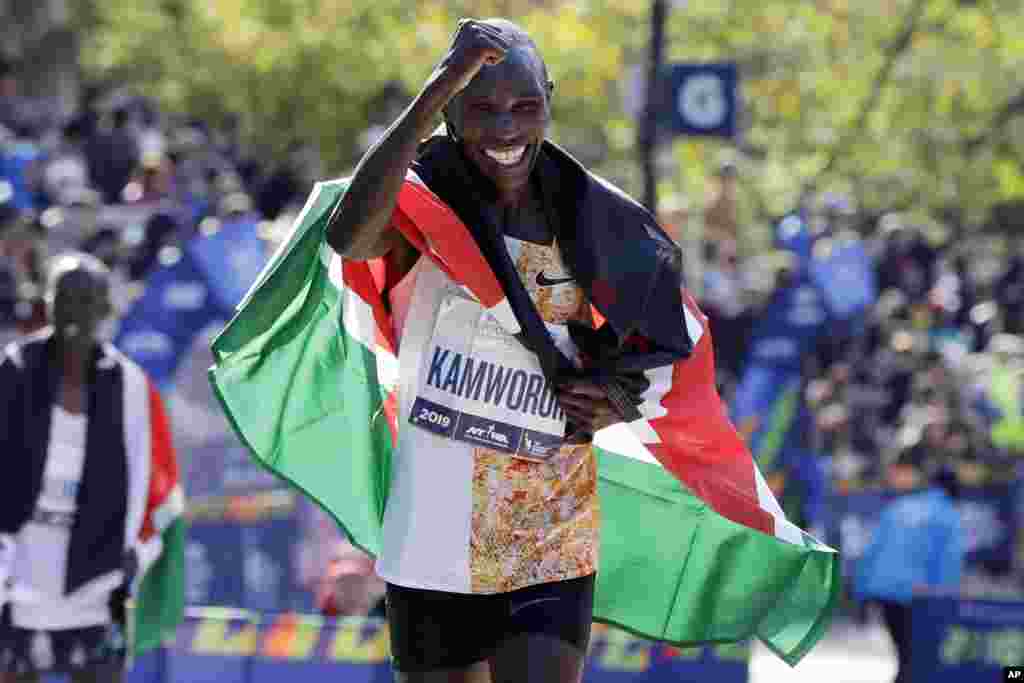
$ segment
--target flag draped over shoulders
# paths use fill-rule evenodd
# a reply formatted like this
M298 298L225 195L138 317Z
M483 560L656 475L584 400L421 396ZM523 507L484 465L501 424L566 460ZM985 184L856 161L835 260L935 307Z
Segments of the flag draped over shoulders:
M716 394L710 330L695 303L677 284L653 306L675 306L675 327L663 318L645 328L665 340L663 348L682 350L669 365L639 368L646 380L638 419L599 432L595 439L602 513L601 552L593 617L650 638L681 645L759 638L787 663L794 664L823 636L839 595L838 555L787 521ZM398 428L397 402L398 366L391 320L381 294L386 275L383 261L355 262L340 259L325 243L326 224L347 187L346 179L317 184L291 231L213 345L215 361L209 376L231 424L259 462L304 491L331 513L355 543L375 555L380 547L381 524L389 484L391 455ZM509 333L519 332L522 316L465 223L412 171L401 190L393 222L411 244L474 297ZM628 333L645 333L644 319L623 322ZM605 306L618 322L628 313ZM592 282L608 282L601 275L598 261ZM618 300L613 290L606 303Z

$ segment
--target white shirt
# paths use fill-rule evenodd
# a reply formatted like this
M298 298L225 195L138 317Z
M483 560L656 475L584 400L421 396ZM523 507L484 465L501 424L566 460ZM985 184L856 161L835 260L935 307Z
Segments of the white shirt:
M110 622L109 597L122 580L120 571L99 577L70 594L64 595L71 528L41 523L29 520L18 534L12 575L14 587L11 595L13 624L19 628L57 630L106 624ZM48 453L37 508L49 512L74 514L85 459L86 415L72 414L55 405L52 412Z

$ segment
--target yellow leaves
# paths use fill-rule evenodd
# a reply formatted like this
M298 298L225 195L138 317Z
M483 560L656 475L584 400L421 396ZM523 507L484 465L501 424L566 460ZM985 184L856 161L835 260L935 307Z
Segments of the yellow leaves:
M980 16L975 27L975 35L976 43L980 48L985 49L992 47L995 41L996 33L991 20L988 16Z
M993 164L993 171L998 183L1000 196L1004 199L1017 199L1024 198L1024 175L1018 160L1000 159Z
M801 103L800 84L799 80L791 78L785 79L767 78L748 82L744 86L758 103L759 108L772 112L785 118L796 117L800 112Z
M849 23L845 20L833 22L830 36L833 49L841 52L847 50L850 44L850 34Z
M801 100L798 88L794 87L790 87L782 91L776 98L776 110L783 116L787 118L795 118L799 115Z
M331 169L352 163L372 99L388 81L401 80L407 93L415 93L447 47L458 17L504 15L521 22L538 42L556 84L555 118L569 141L602 134L608 145L607 161L598 171L614 178L635 179L635 122L622 109L621 92L628 80L628 66L645 56L650 0L183 0L180 24L157 3L134 0L97 1L99 28L83 35L82 59L91 77L115 69L173 110L189 107L200 116L230 109L242 113L250 130L277 141L301 135L317 139ZM884 62L884 52L915 0L877 0L872 4L843 0L693 0L669 12L668 60L738 60L750 122L744 136L766 156L747 167L748 189L760 194L759 204L783 211L791 207L801 176L813 176L858 115ZM1024 58L1024 15L1002 2L963 8L954 0L929 0L924 18L867 121L867 129L845 145L831 179L862 181L899 170L908 174L897 193L888 179L871 195L881 202L918 188L923 206L950 200L934 179L965 173L964 161L954 151L958 140L983 131L996 111L1018 90ZM1024 183L1019 165L970 166L980 186L958 193L956 201L983 207L997 195L1018 196ZM676 141L675 156L687 192L699 197L717 141ZM1022 140L1008 131L1003 140Z
M763 34L778 34L785 30L786 15L776 12L765 14L759 14L753 18L754 30Z

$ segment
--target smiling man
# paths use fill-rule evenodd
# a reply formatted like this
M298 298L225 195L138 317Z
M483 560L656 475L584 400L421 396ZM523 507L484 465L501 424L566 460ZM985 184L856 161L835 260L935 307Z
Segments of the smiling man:
M712 341L706 320L682 285L681 252L645 208L585 168L547 138L553 88L533 42L508 20L463 20L449 50L417 96L364 158L352 177L318 183L290 235L213 345L211 380L231 423L257 459L318 501L343 525L352 542L376 557L376 572L385 582L393 661L400 681L579 682L593 619L620 625L647 637L681 645L760 638L793 665L822 637L838 596L838 556L787 522L715 391ZM446 133L431 136L438 116L446 121Z
M394 663L401 680L500 680L579 681L589 638L598 545L597 475L591 440L593 433L624 418L599 384L569 377L582 362L571 340L570 325L586 331L595 327L589 299L566 260L565 232L558 229L559 163L576 163L545 141L554 86L532 40L517 26L505 20L462 21L449 51L412 104L361 162L328 230L328 241L338 253L353 261L384 257L387 283L384 294L394 316L396 337L406 349L400 371L413 377L402 403L412 403L391 485L378 572L386 581ZM481 315L480 304L461 293L391 223L398 196L409 170L471 226L491 267L519 291L518 308L539 317L532 341L526 329L517 337ZM468 497L457 493L442 505L443 483L457 481L467 474ZM532 351L549 336L568 356L547 351L547 364ZM446 135L429 138L439 114L445 120ZM465 572L451 566L468 553Z

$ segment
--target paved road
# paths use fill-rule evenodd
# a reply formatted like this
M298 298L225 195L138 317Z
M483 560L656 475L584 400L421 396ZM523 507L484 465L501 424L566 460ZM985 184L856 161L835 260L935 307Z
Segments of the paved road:
M895 675L896 662L890 639L879 625L857 628L843 624L836 624L825 639L795 667L791 668L772 654L759 643L756 644L750 666L750 683L890 683Z

